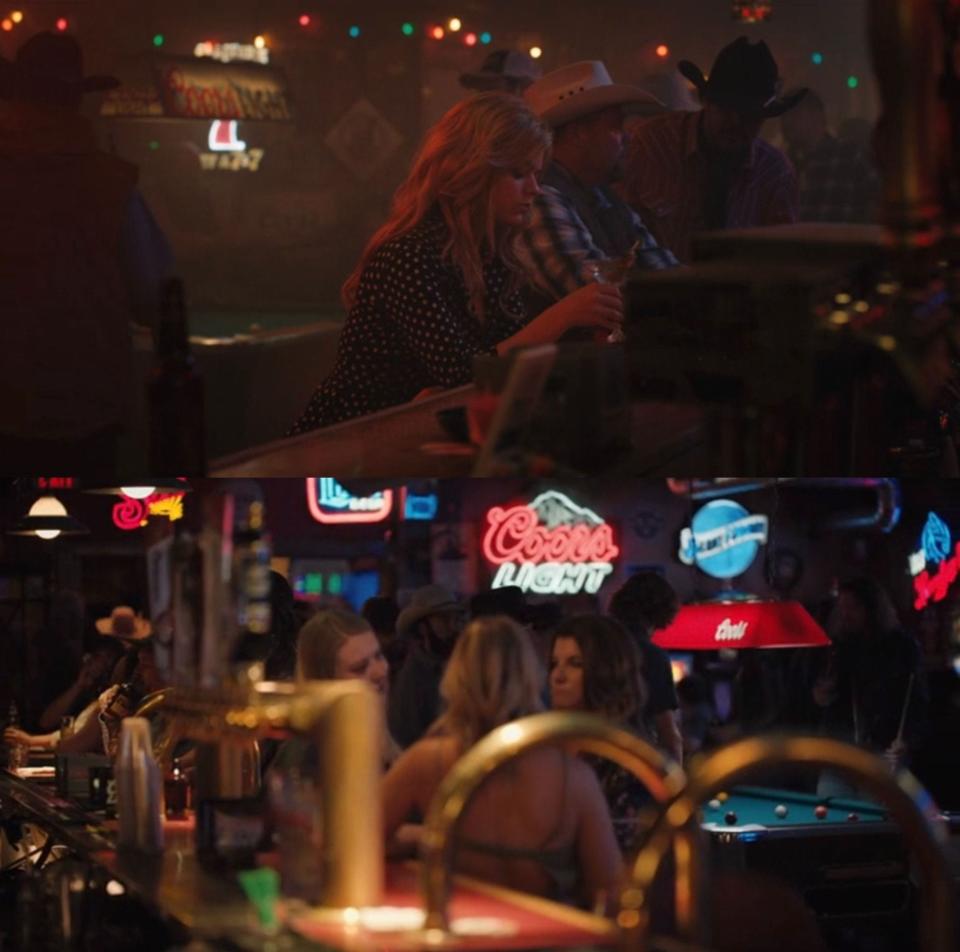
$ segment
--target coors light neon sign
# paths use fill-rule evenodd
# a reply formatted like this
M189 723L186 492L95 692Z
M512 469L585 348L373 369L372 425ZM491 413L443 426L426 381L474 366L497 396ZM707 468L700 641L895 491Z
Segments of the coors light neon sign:
M536 497L531 503L508 508L494 507L487 514L487 526L482 545L484 557L497 568L491 587L519 586L525 592L548 595L569 595L584 591L594 595L613 570L613 563L620 551L614 540L611 526L591 510L577 505L563 493L549 490Z

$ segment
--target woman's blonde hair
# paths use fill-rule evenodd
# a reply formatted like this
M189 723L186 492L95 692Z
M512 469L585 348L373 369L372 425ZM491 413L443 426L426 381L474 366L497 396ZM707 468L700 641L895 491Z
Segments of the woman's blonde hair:
M337 655L349 637L370 632L370 626L363 618L351 612L336 608L329 608L320 611L309 620L300 630L297 643L298 677L304 679L335 679Z
M428 733L454 736L465 750L494 728L515 719L543 710L542 696L543 672L525 630L506 615L484 617L471 622L459 637L440 684L440 694L446 705L445 710Z
M348 309L354 306L362 272L375 252L387 241L406 233L419 224L430 210L437 206L451 235L442 253L461 273L467 287L471 310L478 320L485 319L483 269L484 257L496 253L517 277L522 271L513 246L519 230L497 228L491 201L491 188L498 174L513 169L526 172L548 151L551 143L550 129L516 96L496 91L473 96L455 105L429 130L408 175L394 195L390 215L368 243L356 267L342 287L342 301ZM508 293L519 285L516 280Z

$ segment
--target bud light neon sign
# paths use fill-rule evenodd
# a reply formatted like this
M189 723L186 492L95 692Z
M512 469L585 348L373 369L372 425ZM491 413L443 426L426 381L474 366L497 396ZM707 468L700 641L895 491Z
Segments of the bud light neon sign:
M524 591L537 594L568 595L583 591L594 595L613 570L613 562L621 552L614 541L612 527L593 511L579 506L563 493L551 490L540 494L531 503L508 508L494 507L487 514L487 526L482 545L485 558L497 568L491 588L518 586Z
M729 579L741 575L753 562L761 545L767 541L768 519L763 515L751 514L736 502L721 499L709 502L694 514L690 527L681 530L678 557L684 564L697 566L707 574L719 579Z
M914 583L915 599L914 606L917 611L924 609L929 603L942 601L953 584L960 570L960 541L953 548L950 529L942 519L934 513L929 512L921 536L921 548L909 556L909 564Z
M307 499L310 512L314 519L324 524L375 523L385 520L393 508L393 490L385 490L373 493L368 496L356 496L347 491L337 480L331 477L316 477L307 479Z

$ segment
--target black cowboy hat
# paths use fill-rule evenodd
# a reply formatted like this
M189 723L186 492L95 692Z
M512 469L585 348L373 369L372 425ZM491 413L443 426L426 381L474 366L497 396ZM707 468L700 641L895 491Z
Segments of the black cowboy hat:
M0 95L7 98L23 93L55 98L115 88L121 84L115 77L103 75L83 76L82 52L76 40L67 34L40 32L31 37L18 49L14 62L0 59Z
M687 60L678 62L678 71L696 86L704 100L732 108L740 112L766 118L780 116L798 103L807 92L807 88L799 89L782 98L778 98L779 78L777 65L766 43L762 41L752 44L745 35L723 48L718 54L707 80L699 67Z

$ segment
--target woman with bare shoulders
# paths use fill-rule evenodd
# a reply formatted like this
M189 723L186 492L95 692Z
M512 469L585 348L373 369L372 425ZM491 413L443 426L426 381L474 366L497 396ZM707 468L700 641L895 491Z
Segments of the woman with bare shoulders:
M614 897L622 867L607 807L593 772L586 764L559 747L541 747L522 754L494 773L476 794L460 824L456 870L523 891L593 907ZM458 758L491 730L514 719L541 711L542 673L525 631L506 616L491 616L472 621L460 637L440 685L446 709L425 737L402 754L383 780L386 836L392 836L413 813L424 816L440 783Z

